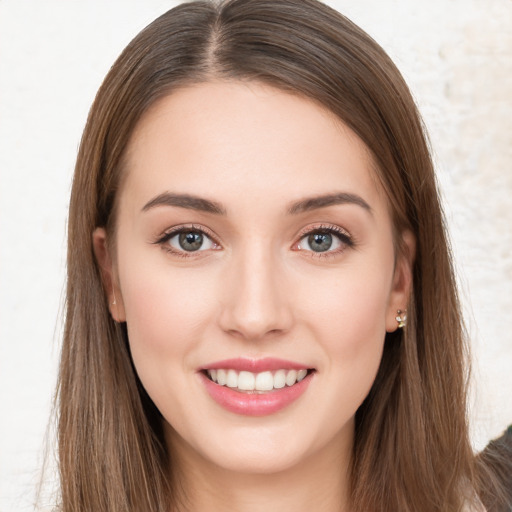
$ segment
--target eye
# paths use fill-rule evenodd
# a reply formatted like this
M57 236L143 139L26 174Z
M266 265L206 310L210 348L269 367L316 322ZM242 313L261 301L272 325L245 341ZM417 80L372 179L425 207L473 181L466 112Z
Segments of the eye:
M219 245L202 229L194 227L181 227L172 230L166 233L156 242L172 253L177 253L184 256L188 253L200 252L212 249L218 249Z
M354 245L350 236L338 227L323 227L318 229L312 230L307 233L301 238L296 246L296 250L304 250L316 253L334 253L343 251L347 247L351 247Z
M201 232L199 231L186 230L178 233L170 238L168 242L171 247L188 252L195 252L195 251L211 249L214 245L211 239Z

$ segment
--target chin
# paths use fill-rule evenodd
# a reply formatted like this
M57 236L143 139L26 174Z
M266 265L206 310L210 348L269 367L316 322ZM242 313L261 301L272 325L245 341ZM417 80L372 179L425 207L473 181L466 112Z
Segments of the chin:
M257 427L253 424L244 424L243 419L234 417L226 424L215 425L215 422L202 422L202 429L196 429L188 425L175 425L175 429L166 421L165 434L167 443L178 458L184 460L193 460L197 463L239 473L269 474L284 471L298 465L313 447L311 442L304 435L298 436L290 432L290 426L286 427L283 423L269 422L263 418L257 419L251 417L250 422L256 421L261 424ZM310 436L313 441L315 436Z
M249 446L232 445L228 450L217 451L214 453L206 453L204 454L212 464L227 471L239 474L268 475L284 472L298 466L305 458L304 448L301 449L297 446L283 446L281 445L279 449L271 448L263 443L254 443Z

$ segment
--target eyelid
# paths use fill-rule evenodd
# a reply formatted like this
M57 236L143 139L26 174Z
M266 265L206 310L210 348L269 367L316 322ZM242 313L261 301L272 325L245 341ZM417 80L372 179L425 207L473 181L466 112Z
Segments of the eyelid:
M311 234L315 232L322 232L322 231L335 233L345 237L348 239L353 239L349 232L345 229L337 225L333 224L323 223L318 224L309 225L299 231L297 238L302 238L306 235Z
M354 247L356 245L353 236L345 229L337 225L322 223L317 225L310 225L302 229L297 236L297 242L295 242L292 248L295 250L306 251L311 257L325 257L334 256L343 252L348 248ZM343 248L334 250L330 250L323 252L316 252L305 249L299 248L299 245L305 237L318 232L322 232L332 234L343 244Z
M306 252L313 257L325 257L334 256L343 252L347 249L356 245L354 238L347 230L337 225L324 223L314 225L310 225L300 230L296 237L297 241L292 245L292 250L298 250ZM167 251L175 255L186 257L192 257L202 255L212 249L202 251L192 252L177 250L167 243L171 238L184 231L197 231L208 237L216 246L214 250L218 250L222 248L217 236L208 228L204 226L191 223L189 224L181 224L168 228L155 239L152 243L156 245L160 245ZM316 252L299 248L300 243L306 236L319 232L323 232L333 234L342 243L344 247L333 251L329 250L324 252Z
M155 239L152 243L156 245L160 245L167 251L179 256L188 257L197 256L201 253L208 251L196 251L190 252L178 250L167 243L170 239L179 234L186 231L196 231L201 233L210 239L216 247L212 250L217 250L221 248L221 245L218 241L218 237L209 229L207 227L195 224L181 224L168 228Z

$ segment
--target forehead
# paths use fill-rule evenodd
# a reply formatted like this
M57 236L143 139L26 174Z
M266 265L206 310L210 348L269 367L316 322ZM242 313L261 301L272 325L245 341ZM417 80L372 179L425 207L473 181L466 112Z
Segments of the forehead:
M354 133L329 111L312 100L255 82L214 82L200 84L180 89L157 101L142 117L132 135L125 158L127 175L124 182L122 194L137 202L168 190L214 197L219 201L229 201L245 193L245 199L267 197L271 195L294 198L306 195L324 194L340 189L366 196L367 200L383 202L384 198L373 172L374 164L368 148Z

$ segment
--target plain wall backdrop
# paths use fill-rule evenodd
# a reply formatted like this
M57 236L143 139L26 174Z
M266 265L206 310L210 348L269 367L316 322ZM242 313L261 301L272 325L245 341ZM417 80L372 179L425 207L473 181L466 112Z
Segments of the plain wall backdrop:
M40 477L43 441L49 417L56 376L62 324L61 302L65 276L65 231L70 183L79 140L90 104L107 70L124 47L141 28L178 2L158 0L59 0L0 0L0 512L20 512L32 509L35 487ZM391 55L409 83L430 133L451 234L474 357L471 425L475 449L480 449L512 422L512 8L511 0L431 0L425 3L408 0L332 0L328 2L369 32Z

